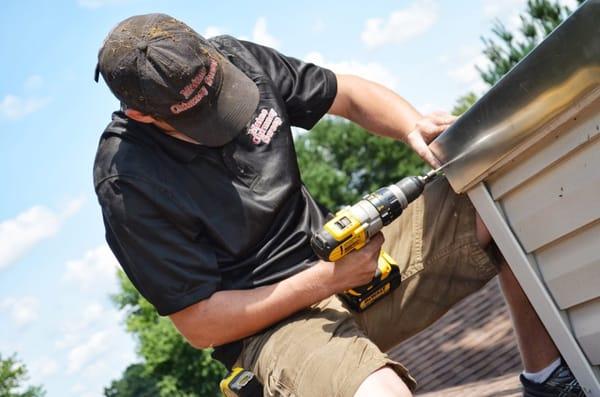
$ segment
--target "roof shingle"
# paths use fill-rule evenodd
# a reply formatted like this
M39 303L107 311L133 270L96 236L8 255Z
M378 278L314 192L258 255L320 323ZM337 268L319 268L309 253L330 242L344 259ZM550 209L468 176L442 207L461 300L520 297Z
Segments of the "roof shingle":
M389 352L392 357L405 365L416 378L418 382L417 392L421 393L444 390L440 395L449 396L450 388L475 382L484 383L486 388L486 396L507 396L513 394L488 394L518 388L517 372L521 369L521 362L508 311L496 280L493 280L478 292L463 300L434 324L401 344ZM490 380L500 377L498 382ZM503 375L514 373L507 377Z

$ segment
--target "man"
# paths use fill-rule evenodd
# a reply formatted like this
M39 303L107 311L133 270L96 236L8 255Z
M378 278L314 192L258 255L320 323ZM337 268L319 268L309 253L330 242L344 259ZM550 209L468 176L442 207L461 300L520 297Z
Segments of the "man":
M384 237L378 234L366 247L334 263L317 260L309 245L310 234L321 226L327 211L317 204L301 182L293 148L291 125L309 129L326 113L345 117L378 134L403 140L434 167L438 163L426 145L455 119L442 113L422 117L409 103L385 88L355 76L335 75L331 71L285 56L268 48L223 35L206 41L189 27L167 15L153 14L128 18L111 31L99 53L98 70L125 110L115 113L100 142L94 169L95 185L105 222L107 240L131 281L162 315L168 315L181 334L196 348L214 347L220 360L252 370L263 384L265 396L410 396L415 383L405 368L382 352L431 324L459 300L480 288L498 273L513 316L526 371L522 378L529 396L545 396L570 387L571 395L579 395L573 378L508 268L494 251L490 236L466 197L455 195L443 179L433 183L405 213L385 230L385 248L401 265L404 281L399 289L361 314L352 313L337 299L336 294L371 281Z

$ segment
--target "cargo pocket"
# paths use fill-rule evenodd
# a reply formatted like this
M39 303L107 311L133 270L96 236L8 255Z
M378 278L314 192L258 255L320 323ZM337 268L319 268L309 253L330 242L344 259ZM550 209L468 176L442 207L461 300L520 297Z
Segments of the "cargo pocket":
M298 395L295 392L290 380L286 379L285 375L280 373L278 374L269 374L268 380L264 386L264 390L265 396L272 397L295 397Z
M424 222L424 200L422 197L413 202L411 225L412 236L411 257L408 266L402 275L404 279L412 276L424 269L423 256L423 244Z
M423 229L424 205L422 197L415 201L391 224L382 230L386 239L383 248L398 264L401 274L403 280L412 276L423 270Z

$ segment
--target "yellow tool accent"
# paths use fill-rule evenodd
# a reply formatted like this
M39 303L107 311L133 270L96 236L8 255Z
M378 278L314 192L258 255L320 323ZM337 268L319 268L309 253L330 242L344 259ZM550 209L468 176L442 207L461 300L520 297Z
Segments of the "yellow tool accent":
M226 378L222 379L220 383L220 387L221 391L225 397L240 397L240 392L254 377L253 373L240 367L235 367L237 368L233 368Z

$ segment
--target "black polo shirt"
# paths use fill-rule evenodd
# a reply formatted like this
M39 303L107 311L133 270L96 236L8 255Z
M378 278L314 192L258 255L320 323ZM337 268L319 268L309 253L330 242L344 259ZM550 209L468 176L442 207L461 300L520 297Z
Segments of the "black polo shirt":
M329 109L336 94L336 77L331 71L283 55L272 49L226 36L211 39L212 44L257 84L260 94L259 105L253 117L237 138L223 147L213 148L187 143L168 136L152 125L135 122L117 111L101 137L94 166L94 181L105 224L107 241L129 278L144 297L153 304L161 315L171 314L208 297L217 290L247 289L280 281L308 267L316 259L309 245L310 233L321 226L326 211L315 202L301 182L290 127L297 126L310 129Z

